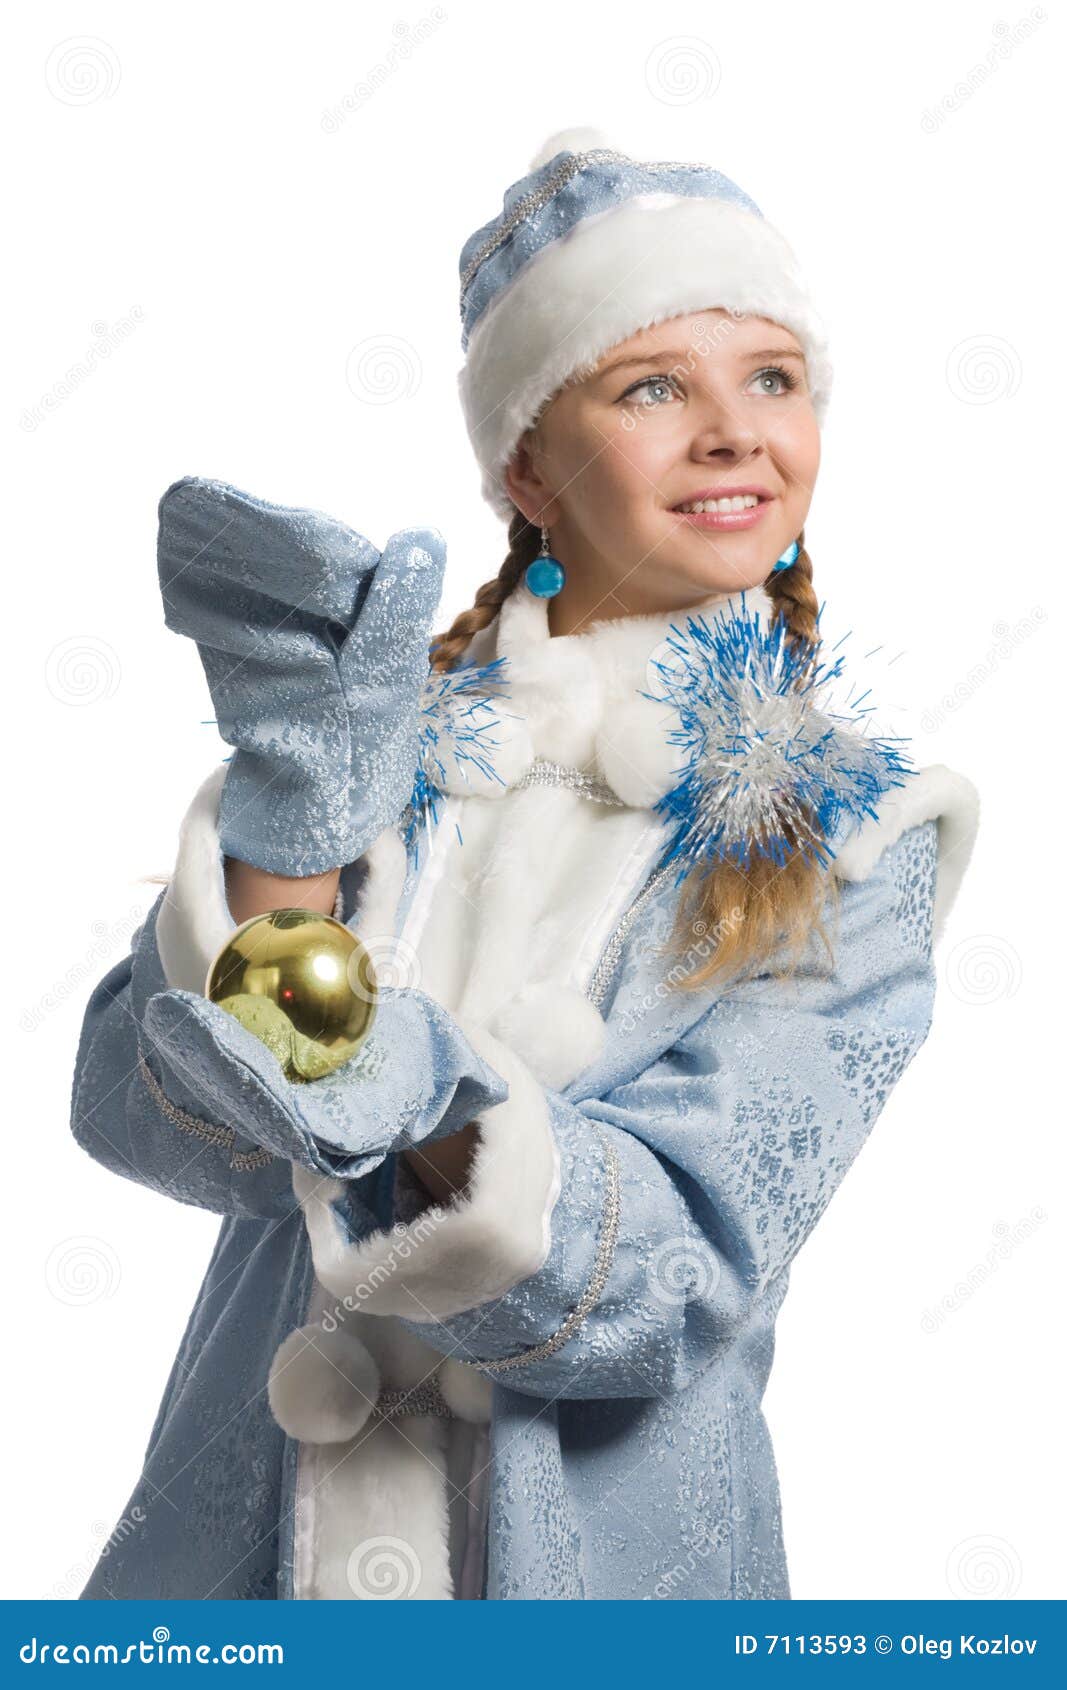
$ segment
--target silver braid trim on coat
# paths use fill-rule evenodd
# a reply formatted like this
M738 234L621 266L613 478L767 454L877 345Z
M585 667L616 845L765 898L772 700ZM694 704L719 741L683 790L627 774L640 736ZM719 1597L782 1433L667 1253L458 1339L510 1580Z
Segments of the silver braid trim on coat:
M509 790L513 791L535 786L564 786L591 800L615 807L627 807L610 786L576 767L560 764L542 757L536 757L522 776L512 783Z
M657 868L635 900L631 904L613 933L599 961L586 991L586 995L596 1008L600 1009L606 996L608 986L619 959L629 930L647 902L652 898L668 875L673 871L673 864L667 863Z
M418 1415L452 1419L456 1417L442 1395L437 1371L413 1387L397 1387L380 1390L372 1413L382 1418L391 1418L395 1416Z
M545 1359L565 1344L598 1302L605 1285L616 1248L621 1212L620 1177L617 1153L599 1123L592 1121L604 1158L606 1182L605 1196L597 1248L592 1273L579 1301L561 1325L540 1345L511 1356L471 1363L475 1369L501 1371Z
M138 1066L142 1079L160 1112L179 1130L196 1136L218 1148L230 1151L230 1170L237 1172L248 1172L273 1162L273 1153L262 1147L247 1152L234 1149L237 1135L233 1127L223 1127L207 1122L176 1105L166 1094L147 1063L143 1048L138 1046Z

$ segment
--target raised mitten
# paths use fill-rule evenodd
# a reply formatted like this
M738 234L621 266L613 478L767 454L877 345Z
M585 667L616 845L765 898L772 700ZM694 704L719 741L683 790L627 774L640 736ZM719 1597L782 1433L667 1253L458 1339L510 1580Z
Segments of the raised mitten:
M403 812L411 796L417 763L420 692L428 674L430 628L440 595L446 547L437 529L415 528L395 532L382 552L346 525L318 511L268 504L221 481L187 476L168 487L159 504L158 569L166 626L196 641L211 693L220 735L235 748L220 798L219 835L223 852L278 875L309 876L352 862Z

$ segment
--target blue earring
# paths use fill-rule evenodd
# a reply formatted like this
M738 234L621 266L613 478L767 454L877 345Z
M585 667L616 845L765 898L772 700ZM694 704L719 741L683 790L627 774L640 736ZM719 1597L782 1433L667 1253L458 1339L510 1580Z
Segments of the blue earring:
M798 542L794 540L778 560L774 566L772 573L790 567L796 560L799 555L799 547Z
M555 596L562 589L565 579L565 571L563 565L549 553L548 530L542 524L541 531L542 539L540 555L528 565L524 572L524 580L530 591L538 597L547 598Z

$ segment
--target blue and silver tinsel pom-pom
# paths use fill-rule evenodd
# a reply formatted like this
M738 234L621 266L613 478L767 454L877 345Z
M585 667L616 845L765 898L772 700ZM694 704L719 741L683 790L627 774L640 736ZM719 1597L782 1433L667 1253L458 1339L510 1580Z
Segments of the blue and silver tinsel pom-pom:
M799 850L825 867L835 854L828 841L844 823L876 815L875 801L917 769L907 766L892 741L868 737L856 730L873 705L848 718L822 707L821 692L841 674L843 657L829 666L815 662L816 645L790 642L782 619L765 629L740 594L741 611L712 620L689 617L684 633L674 625L666 643L673 655L652 665L661 678L660 702L672 703L680 720L667 737L688 753L674 786L655 804L672 830L660 865L680 861L676 885L694 867L729 861L746 871L754 854L783 867L792 851Z
M501 671L508 658L500 657L488 664L430 673L421 690L418 757L414 785L402 828L406 849L415 844L416 865L418 861L418 835L423 827L432 843L432 832L438 821L437 803L444 798L449 769L445 757L462 777L465 765L478 770L482 777L503 783L492 764L493 732L500 722L496 700L506 695L507 680Z

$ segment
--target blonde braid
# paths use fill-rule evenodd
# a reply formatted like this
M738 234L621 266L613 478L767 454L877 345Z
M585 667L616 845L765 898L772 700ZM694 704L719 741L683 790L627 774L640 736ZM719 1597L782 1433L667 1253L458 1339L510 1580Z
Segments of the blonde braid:
M790 568L772 572L764 584L764 588L775 605L778 618L784 618L787 624L787 631L793 642L808 641L814 644L818 641L818 601L813 584L812 564L804 543L804 529L798 537L799 553Z
M463 653L472 638L494 619L505 600L516 587L526 567L536 556L540 548L540 530L516 509L508 528L509 550L496 577L480 586L475 595L474 606L460 613L445 633L437 637L431 644L431 668L434 673L449 670Z

